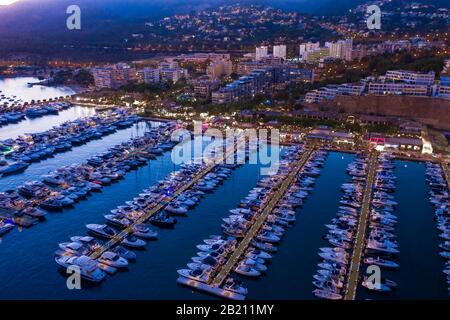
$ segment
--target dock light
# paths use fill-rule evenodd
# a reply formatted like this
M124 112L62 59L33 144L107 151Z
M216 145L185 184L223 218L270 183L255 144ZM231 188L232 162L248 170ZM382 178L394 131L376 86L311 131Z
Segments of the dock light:
M171 187L167 189L165 193L168 197L169 196L173 194L173 187L172 189Z

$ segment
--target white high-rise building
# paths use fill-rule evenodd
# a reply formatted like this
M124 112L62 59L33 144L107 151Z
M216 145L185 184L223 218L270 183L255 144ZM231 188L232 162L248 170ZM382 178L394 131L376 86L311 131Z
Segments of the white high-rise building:
M137 76L137 70L131 67L125 63L118 63L118 64L101 67L96 67L92 69L92 73L94 77L95 85L97 89L109 88L116 89L126 84L130 81L136 80Z
M187 76L187 70L183 69L180 68L178 62L174 61L161 61L158 66L159 72L160 81L165 82L170 82L175 83L182 78Z
M305 58L305 54L311 52L320 48L320 42L314 42L316 43L310 42L306 43L304 43L300 44L299 49L299 55L300 59L304 60Z
M319 48L320 46L320 42L318 42L312 43L314 42L310 42L306 43L300 44L300 54L307 52L312 51Z
M348 60L346 61L351 61L352 59L353 43L353 39L347 39L343 41L343 59Z
M333 42L329 44L330 52L330 56L334 58L349 60L352 60L352 55L353 41L352 39L348 39L346 40L340 40L336 42Z
M144 83L150 84L159 83L160 81L160 70L156 68L142 68L144 69L138 71L138 75L141 81L146 82Z
M282 59L286 59L287 55L287 49L286 45L277 45L273 47L273 57L282 58Z
M261 47L256 47L255 58L256 60L260 60L268 56L268 47L266 46L259 46Z

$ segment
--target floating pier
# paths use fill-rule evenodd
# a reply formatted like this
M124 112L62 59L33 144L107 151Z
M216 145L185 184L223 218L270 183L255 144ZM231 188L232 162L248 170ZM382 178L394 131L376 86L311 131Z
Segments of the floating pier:
M369 168L361 210L359 220L358 227L349 270L348 274L346 290L345 291L344 300L355 300L356 294L356 290L358 286L360 265L366 237L367 222L369 217L371 204L373 185L375 177L378 156L377 152L370 155Z
M164 209L172 200L176 199L179 195L187 190L197 183L201 179L213 169L217 165L209 165L195 176L194 178L175 192L174 192L172 196L166 198L164 201L149 208L148 209L147 213L137 220L132 224L110 240L101 247L91 254L91 259L96 259L102 255L105 252L128 236L132 234L135 226L143 223L160 211Z

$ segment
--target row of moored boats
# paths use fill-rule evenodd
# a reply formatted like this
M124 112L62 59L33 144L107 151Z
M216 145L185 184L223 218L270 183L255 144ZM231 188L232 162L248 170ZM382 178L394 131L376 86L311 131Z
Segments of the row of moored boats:
M60 111L68 109L71 105L71 103L65 102L50 102L45 104L39 105L27 105L11 104L10 106L7 100L11 100L14 98L8 98L4 95L0 95L0 106L4 100L3 107L0 112L0 126L17 123L27 118L31 119L48 115L57 115Z
M448 288L448 293L450 296L450 210L448 186L443 170L439 164L431 163L427 163L426 170L426 178L429 185L429 189L430 201L434 208L434 217L437 223L437 230L438 228L440 242L439 247L440 255L445 261L443 272Z
M148 240L156 240L158 233L151 228L149 224L162 228L173 228L177 221L177 217L184 216L197 205L205 194L213 192L223 181L229 177L236 165L227 164L217 165L204 175L206 164L191 163L182 165L180 170L172 173L164 179L142 192L138 196L104 215L105 224L90 224L86 225L88 232L93 236L71 237L69 242L59 244L55 259L58 265L66 268L72 265L76 265L80 268L84 279L95 282L103 280L107 273L112 274L118 269L128 267L129 261L136 261L136 254L129 250L145 247ZM120 238L119 242L113 246L103 248L100 256L95 260L89 257L105 244L93 237L109 240L113 238ZM194 180L195 184L179 194L177 190L183 188L186 183ZM156 209L153 215L151 210L163 204L163 210ZM123 233L125 229L132 231ZM201 175L200 180L195 178Z
M234 266L233 271L238 275L248 277L257 278L264 274L268 269L267 265L277 251L277 245L281 240L287 230L296 220L296 209L301 206L312 190L316 179L319 175L326 157L326 152L320 151L315 151L296 177L293 184L286 191L276 206L267 217L261 215L287 176L291 173L293 163L299 161L303 148L299 146L294 146L286 149L280 161L280 169L276 175L265 177L259 181L256 187L252 189L247 197L241 201L238 208L230 210L230 215L223 219L222 228L224 235L215 235L205 240L197 246L198 252L187 265L187 268L178 270L179 277L176 282L187 285L227 298L238 299L236 295L242 298L248 293L242 282L228 275L221 284L220 288L209 285L211 280L217 275L239 246L243 238L247 236L252 228L261 218L265 219Z
M341 187L342 195L337 215L329 224L325 225L327 232L324 237L329 245L319 249L319 260L317 272L313 276L313 283L314 288L313 293L316 297L323 299L335 300L342 299L342 293L349 263L353 239L358 225L358 219L364 191L364 183L368 168L368 163L367 158L363 155L359 155L353 162L348 165L347 172L351 177L351 181L343 184Z
M0 221L4 221L0 227L0 233L8 231L15 224L28 227L36 223L45 216L48 211L57 211L72 206L77 202L87 198L91 193L100 191L103 187L121 179L128 171L133 170L171 149L174 144L171 140L171 134L176 127L176 123L168 123L146 132L144 136L135 138L111 148L103 153L88 159L86 163L72 165L60 168L42 176L40 181L30 181L17 188L0 193Z
M399 245L396 239L396 226L398 222L398 218L396 211L397 202L394 195L396 190L395 162L389 154L381 154L378 159L372 198L368 229L369 233L366 244L364 255L364 262L367 266L371 265L375 265L386 271L399 269L398 257L399 251ZM371 292L387 294L391 292L397 287L397 283L383 276L380 283L374 283L366 277L362 279L362 286ZM389 273L383 272L384 276Z
M348 166L347 171L351 178L350 182L344 183L341 187L342 195L337 215L330 224L326 225L327 233L325 237L330 246L319 248L319 260L317 273L313 276L314 295L319 298L333 300L339 300L343 298L343 292L347 284L347 278L361 211L369 165L367 155L361 154ZM365 247L362 257L364 263L368 265L377 265L381 268L398 269L398 265L394 260L399 248L394 235L397 218L394 214L396 203L392 194L395 190L394 164L386 154L379 158L376 170L370 207L368 231ZM387 279L382 279L382 283L373 284L364 276L361 280L361 285L371 291L380 292L389 292L397 285L394 281Z
M116 110L103 113L90 117L78 119L74 121L64 123L47 131L38 133L24 135L14 139L8 139L0 142L0 150L4 158L0 160L0 174L4 176L22 172L32 163L51 157L58 153L69 151L75 146L79 146L95 139L100 139L106 135L116 132L117 130L132 126L139 118L131 114L128 110L116 109Z

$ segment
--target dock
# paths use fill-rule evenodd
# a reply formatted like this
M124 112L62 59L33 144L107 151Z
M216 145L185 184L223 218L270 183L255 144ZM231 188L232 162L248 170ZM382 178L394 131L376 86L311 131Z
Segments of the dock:
M102 246L95 251L90 255L90 258L95 259L99 258L103 253L109 250L114 246L119 243L128 236L134 232L134 227L140 224L144 223L153 216L165 208L170 202L174 200L180 195L184 192L188 190L201 180L205 176L214 169L218 165L215 163L211 163L206 166L203 170L196 174L196 175L180 188L174 192L171 196L166 196L162 202L152 205L147 208L146 213L128 227L112 238ZM225 160L232 156L234 157L236 151L236 147L232 150L228 151L230 153L223 156ZM235 146L238 148L240 146Z
M295 165L295 166L288 176L283 182L270 201L266 206L256 221L252 226L231 256L214 277L209 281L209 285L214 288L220 286L244 253L255 236L256 236L266 220L268 216L274 209L284 196L286 192L292 184L300 171L309 159L314 149L311 147L305 151L300 160Z
M370 155L369 167L361 210L355 242L351 259L351 262L348 274L346 290L345 291L344 300L355 300L357 287L358 287L359 275L362 253L364 248L366 236L367 223L370 212L371 203L372 197L373 185L375 177L378 156L375 152Z

